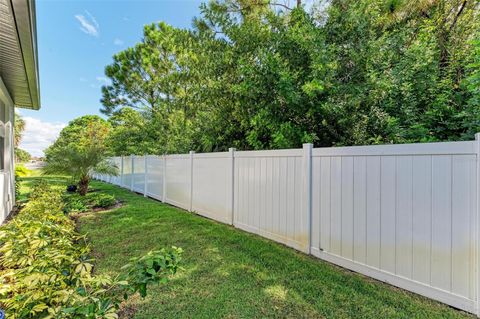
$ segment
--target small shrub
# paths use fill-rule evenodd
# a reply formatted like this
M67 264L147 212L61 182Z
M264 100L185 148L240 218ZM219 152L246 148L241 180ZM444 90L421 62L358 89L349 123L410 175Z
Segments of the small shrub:
M89 207L85 198L76 193L70 194L66 193L68 194L64 194L63 198L64 204L64 212L68 213L79 212L85 212L91 209Z
M20 196L21 180L19 175L15 171L15 183L14 188L15 186L15 199L17 202Z
M81 196L77 193L67 193L63 195L64 205L64 210L66 213L79 212L85 212L90 210L93 208L107 208L113 206L116 202L116 198L112 195L99 193L89 193L85 196Z
M15 174L20 177L26 177L30 175L32 171L27 168L23 165L19 164L16 164L15 167Z
M113 206L116 202L116 198L112 195L99 193L95 193L90 196L89 202L92 207L96 208L100 207L101 208L105 208Z

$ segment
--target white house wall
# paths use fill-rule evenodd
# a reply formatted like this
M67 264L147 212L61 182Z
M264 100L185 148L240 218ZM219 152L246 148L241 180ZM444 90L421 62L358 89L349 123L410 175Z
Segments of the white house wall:
M14 165L13 135L14 123L14 108L12 100L1 78L0 79L0 134L4 139L3 145L0 145L3 149L2 153L3 153L4 166L0 173L0 225L7 217L13 208L15 201Z

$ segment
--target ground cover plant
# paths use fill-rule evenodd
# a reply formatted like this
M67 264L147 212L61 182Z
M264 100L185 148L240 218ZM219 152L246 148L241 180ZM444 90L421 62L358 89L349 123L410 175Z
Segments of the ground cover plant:
M336 318L473 318L473 316L434 301L348 271L268 240L198 216L114 186L94 181L92 187L101 192L112 194L124 203L121 207L79 217L80 232L87 235L96 259L95 274L116 276L129 258L141 255L151 250L177 245L185 249L182 264L183 270L172 277L168 285L153 287L146 298L131 298L124 306L125 318ZM26 178L23 190L27 190L36 178ZM51 177L51 183L60 184L59 177Z
M75 222L63 213L63 201L61 191L50 186L43 178L27 186L31 190L28 203L13 220L0 227L0 309L5 309L7 318L100 318L109 319L116 318L121 301L138 293L144 298L147 293L147 286L152 283L165 283L168 276L176 272L182 251L178 248L152 250L141 257L133 257L120 268L115 276L104 274L92 274L94 263L89 246L85 243L86 237L77 232Z
M71 193L66 193L62 196L64 203L64 211L68 213L75 212L85 212L93 210L91 209L101 208L105 209L111 207L117 203L116 198L112 195L99 192L90 192L83 196L75 192Z

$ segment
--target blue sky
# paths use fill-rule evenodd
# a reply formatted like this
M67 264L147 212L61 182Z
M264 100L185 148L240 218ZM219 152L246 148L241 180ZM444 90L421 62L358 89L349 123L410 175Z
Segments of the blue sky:
M41 98L42 106L40 111L19 110L21 114L26 120L27 126L24 138L20 147L37 156L42 155L42 150L56 138L60 129L73 118L87 114L99 114L101 93L100 86L105 83L104 67L111 63L113 54L135 44L142 38L143 25L155 22L164 21L177 27L190 28L193 17L199 15L200 0L152 0L148 1L134 0L99 0L95 1L67 0L60 1L52 0L37 0L37 23Z

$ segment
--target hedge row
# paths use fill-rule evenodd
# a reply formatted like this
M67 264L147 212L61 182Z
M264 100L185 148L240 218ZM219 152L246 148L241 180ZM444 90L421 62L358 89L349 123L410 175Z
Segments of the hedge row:
M132 259L130 264L124 267L124 273L114 278L92 274L93 261L90 257L90 248L85 242L85 237L76 232L74 222L63 213L62 193L53 190L44 183L35 187L30 200L22 211L7 224L0 227L0 308L5 309L7 318L116 318L121 299L139 291L145 297L147 285L152 282L164 282L167 276L176 272L181 250L177 248L152 252L140 258Z

